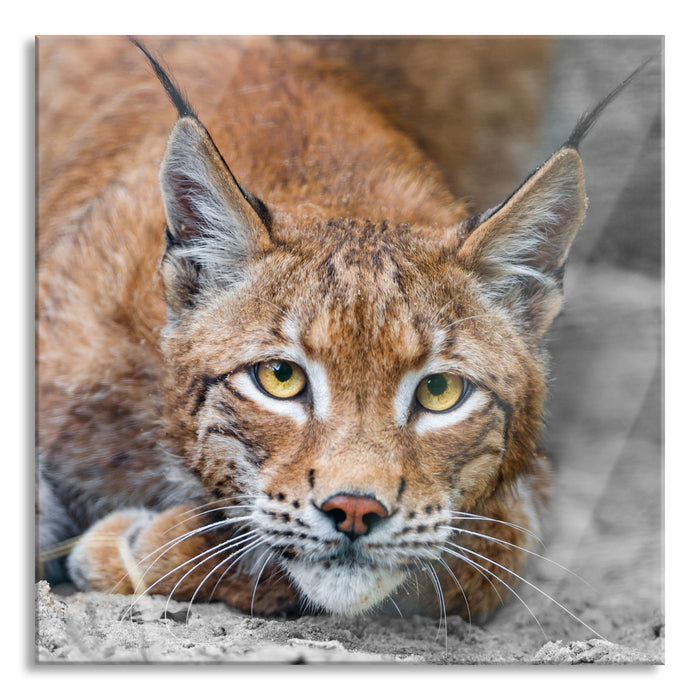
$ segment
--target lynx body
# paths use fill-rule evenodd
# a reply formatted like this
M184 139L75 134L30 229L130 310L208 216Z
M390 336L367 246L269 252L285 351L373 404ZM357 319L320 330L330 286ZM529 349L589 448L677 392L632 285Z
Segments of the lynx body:
M210 52L180 50L176 78L201 99L202 120L164 76L179 114L174 126L160 84L139 65L143 58L136 48L75 42L71 50L47 49L42 69L79 77L89 54L91 82L73 85L79 105L39 92L38 329L39 545L43 550L82 534L66 565L46 561L44 575L56 579L67 573L80 587L218 598L238 607L269 614L295 611L301 602L333 613L358 613L392 601L402 609L465 614L486 613L509 595L537 538L550 487L550 469L539 447L546 387L545 332L561 304L563 265L585 211L583 173L574 138L499 206L475 216L452 196L437 170L340 70L320 60L312 48L289 41L213 42Z

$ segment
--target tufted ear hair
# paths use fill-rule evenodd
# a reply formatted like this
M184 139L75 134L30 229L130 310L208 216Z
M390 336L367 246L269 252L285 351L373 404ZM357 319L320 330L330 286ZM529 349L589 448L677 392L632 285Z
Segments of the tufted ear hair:
M511 196L498 206L460 224L455 233L463 241L458 248L457 257L468 269L474 271L482 282L485 293L492 301L510 311L538 339L543 336L559 309L563 294L563 270L571 244L584 218L586 203L583 169L580 157L575 148L565 147L558 151L526 180Z
M160 170L160 184L166 219L167 243L161 266L167 300L172 310L180 310L193 302L197 292L205 285L225 286L239 279L250 261L273 246L264 220L266 212L263 205L238 184L206 130L196 118L188 115L178 119L172 130Z

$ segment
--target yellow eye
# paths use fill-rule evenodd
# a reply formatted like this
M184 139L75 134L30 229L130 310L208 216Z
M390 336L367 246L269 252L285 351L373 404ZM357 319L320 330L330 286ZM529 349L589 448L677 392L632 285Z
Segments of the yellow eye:
M255 375L260 386L263 390L275 398L286 399L292 398L300 394L306 386L306 376L299 366L289 361L276 359L264 362L255 366Z
M464 380L457 375L448 373L441 373L428 376L421 381L416 391L416 399L421 406L429 411L438 412L446 411L454 407L463 396L465 387Z

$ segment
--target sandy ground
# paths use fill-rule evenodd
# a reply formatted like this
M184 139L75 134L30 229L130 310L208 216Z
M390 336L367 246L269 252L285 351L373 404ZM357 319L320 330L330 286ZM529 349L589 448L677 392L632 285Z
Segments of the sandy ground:
M552 379L546 442L559 473L544 555L573 573L542 559L534 559L519 595L484 625L453 617L445 621L372 615L356 619L317 617L283 620L254 619L220 605L194 604L187 617L187 604L167 601L160 598L141 599L128 616L130 598L49 588L41 581L36 588L36 659L43 663L125 662L208 663L276 661L293 664L320 662L360 662L424 664L663 664L665 639L663 584L662 280L660 276L660 95L657 69L599 124L582 151L589 185L590 212L574 249L566 283L567 305L551 331ZM564 41L553 77L553 122L572 124L578 115L660 44L653 41L613 42L597 39ZM588 74L572 82L570 68L588 64ZM541 144L545 155L560 142ZM555 142L567 130L551 129Z

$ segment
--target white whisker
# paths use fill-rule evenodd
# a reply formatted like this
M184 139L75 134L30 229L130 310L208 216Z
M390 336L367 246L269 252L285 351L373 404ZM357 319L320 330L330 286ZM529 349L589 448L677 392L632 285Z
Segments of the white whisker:
M170 593L166 601L165 614L167 617L167 609L177 589L184 580L196 569L211 559L222 554L222 553L240 546L241 542L236 542L228 541L220 545L209 549L203 554L210 554L208 556L193 567L185 572L183 575L171 589ZM257 546L258 542L251 542L250 539L244 541L244 548L230 556L238 555L242 556L246 551L252 547ZM177 567L163 577L166 578L177 570L201 557L200 554ZM205 581L208 577L222 562L211 570L204 579ZM193 596L188 607L187 616L188 618L191 605L194 600ZM255 538L257 533L247 533L250 537ZM201 581L194 594L196 594L203 582ZM225 562L229 557L226 556L223 561Z
M482 533L452 526L438 526L442 529L446 529L484 539L523 551L529 555L539 558L559 568L569 574L575 577L583 583L589 586L591 585L575 572L560 564L554 560L529 549L501 539Z
M424 561L425 569L428 573L431 580L435 588L439 603L439 613L438 628L436 634L436 641L439 636L443 618L445 621L445 636L446 650L447 648L447 620L446 607L443 593L439 578L435 570L430 561Z
M443 310L457 299L457 297L453 297L444 304L433 316L430 320L428 326L432 326Z
M194 514L189 517L185 518L169 528L163 533L166 534L185 523L211 513L224 511L228 511L233 508L247 508L247 506L222 506L213 508L200 512ZM237 516L224 519L216 522L224 523L226 525L233 523L251 519L250 516L243 516L237 515ZM186 511L183 515L187 515Z
M213 512L217 510L223 510L227 508L236 509L252 509L251 505L237 503L238 498L233 496L229 497L222 497L217 499L205 501L206 502L193 507L183 512L183 515L200 512L201 515L208 512ZM201 512L204 508L227 501L233 502L230 505L224 506L207 511Z
M167 622L168 609L177 588L191 572L210 559L238 546L240 542L228 541L222 544L226 546L213 547L202 554L207 554L218 548L219 549L191 569L187 571L171 589L171 591L167 598L163 614L163 619ZM253 546L257 546L257 541L246 545L241 552L237 551L232 554L226 556L221 563L212 569L198 586L190 599L185 616L185 622L188 622L191 612L191 608L197 594L204 582L216 568L226 562L229 558L237 556L240 558L246 550ZM199 554L183 564L184 565L191 562L203 555ZM167 577L177 569L173 569L165 576ZM169 629L170 633L174 635L172 629ZM255 533L247 533L252 536Z
M169 551L187 539L194 536L223 527L228 526L236 522L244 522L251 519L248 515L242 517L219 521L201 526L170 540L140 559L136 564L137 567L144 563L157 554L156 558L143 572L139 581L139 585L143 584L147 575L150 571L160 560ZM120 581L124 580L125 576Z
M540 629L546 641L549 639L537 617L531 609L518 593L507 583L500 577L482 565L475 562L461 553L453 551L448 548L441 548L444 552L452 555L463 561L471 566L481 573L486 579L490 581L494 589L498 593L492 581L488 577L493 577L509 590L523 605L532 617ZM503 602L501 597L499 593L499 599Z
M391 602L401 618L403 619L403 616L401 611L398 605L392 597L393 596L389 595L388 598L390 602Z
M254 537L254 533L250 533L246 532L231 540L227 540L211 547L201 552L175 567L167 572L146 588L133 603L134 605L143 596L164 580L179 570L197 560L206 557L205 562L209 559L227 548L234 546L239 543L238 541L244 538ZM172 592L186 576L186 573L171 591ZM143 581L147 572L154 565L152 564L141 579Z
M502 569L538 592L552 602L578 622L598 637L606 641L604 637L569 610L550 595L529 581L507 567L479 553L451 542L451 546L485 560L494 565Z
M204 577L195 590L190 600L187 611L187 618L189 618L191 607L195 600L197 595L205 583L216 571L220 567L226 565L233 557L233 561L226 568L225 573L249 551L259 545L263 541L263 537L255 540L256 533L247 533L254 537L252 542L250 537L246 541L241 538L236 542L230 542L231 546L221 549L218 554L243 544L243 548L228 555L219 563L210 570L208 574ZM190 574L193 569L184 575L171 591L170 599L181 582ZM221 576L215 585L213 591L217 586L221 580ZM198 566L206 562L200 562Z
M505 525L530 535L544 547L544 543L535 532L523 526L507 521L500 520L481 515L456 511L448 511L453 520L477 520Z
M270 552L265 561L261 567L255 582L252 593L250 613L252 618L254 615L254 605L255 597L260 580L263 572L268 563L275 553L273 548L269 548Z
M471 626L471 612L469 603L465 592L459 581L452 570L440 556L437 560L443 567L447 572L458 587L462 594L466 607L468 615L468 621Z
M134 595L140 592L138 590L144 582L148 573L158 561L174 547L189 538L196 535L228 525L233 521L244 520L248 519L247 517L212 523L199 527L170 540L135 562L135 567L140 571L139 567L152 557L158 554L156 558L141 574L139 581L134 587ZM131 611L134 605L140 600L141 596L147 593L152 586L145 591L140 593L136 599L132 599L129 609ZM127 573L115 584L115 588L131 574Z
M271 301L260 296L248 292L240 291L239 290L238 294L253 298L268 304L281 312L285 318L290 318L289 311L284 309Z

